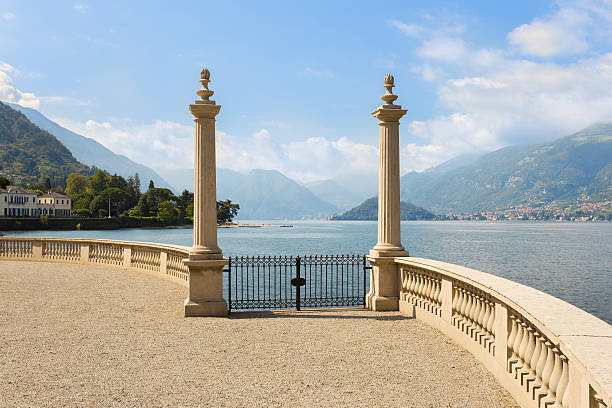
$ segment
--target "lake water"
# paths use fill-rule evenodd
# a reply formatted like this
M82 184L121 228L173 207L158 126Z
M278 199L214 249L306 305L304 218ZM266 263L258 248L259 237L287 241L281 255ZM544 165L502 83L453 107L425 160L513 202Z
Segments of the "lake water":
M587 311L612 324L612 223L512 222L424 222L402 222L402 241L412 256L435 259L466 266L522 283L563 299ZM367 253L377 241L377 222L343 221L285 221L281 223L290 224L294 228L244 228L218 229L219 244L226 256L249 255L281 255L355 253ZM157 242L190 246L192 242L192 229L128 229L109 231L33 231L9 233L10 235L86 238ZM281 224L277 221L243 221L254 224Z

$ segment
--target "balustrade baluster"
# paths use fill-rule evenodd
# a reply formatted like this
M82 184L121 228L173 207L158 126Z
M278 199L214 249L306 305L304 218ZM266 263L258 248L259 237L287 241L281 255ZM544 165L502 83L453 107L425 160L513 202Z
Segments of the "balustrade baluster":
M533 385L537 385L538 377L536 370L542 351L542 344L541 337L540 333L534 330L533 334L535 346L531 358L529 362L529 369L530 367L529 376L526 378L525 383L527 392L530 392L530 387Z
M518 350L518 355L519 361L515 367L515 379L517 379L519 374L519 370L523 368L525 364L525 352L527 347L528 341L527 325L521 319L519 323L519 328L521 340Z
M565 394L568 394L569 374L568 360L565 355L561 355L560 358L562 366L562 370L561 377L558 384L556 392L556 401L554 406L557 408L561 408L570 404L568 403L569 397Z
M527 344L523 360L524 364L520 371L522 371L518 374L521 385L525 385L525 377L530 373L531 369L531 362L535 349L535 342L534 329L530 326L526 326L527 334Z
M561 378L562 372L562 363L560 357L561 354L559 349L557 347L553 348L554 358L554 367L551 376L549 384L549 397L551 402L556 401L556 394L558 385Z
M510 314L509 318L511 323L511 331L507 341L508 349L511 354L510 358L508 360L508 370L511 374L512 370L512 366L518 361L518 347L515 346L518 337L519 331L518 326L518 322L516 316Z
M552 349L552 343L547 339L544 344L544 348L546 351L546 361L543 369L542 376L542 386L539 395L538 400L543 396L548 395L549 389L550 380L554 367L554 353Z

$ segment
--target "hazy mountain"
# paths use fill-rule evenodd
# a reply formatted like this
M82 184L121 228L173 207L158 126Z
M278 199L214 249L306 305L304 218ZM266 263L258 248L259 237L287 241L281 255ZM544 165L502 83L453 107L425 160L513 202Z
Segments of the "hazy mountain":
M311 190L315 195L323 200L333 204L342 211L354 207L373 195L377 195L378 185L378 176L376 172L374 173L346 174L335 178L305 183L305 186Z
M229 199L240 204L240 209L237 219L320 219L325 218L337 211L336 207L320 199L307 189L275 170L253 170L246 176L236 172L225 170L218 173L218 197L222 199Z
M15 184L26 186L31 186L38 182L43 182L46 177L50 178L52 186L65 186L65 181L69 174L74 172L88 175L94 173L91 168L77 161L70 152L55 136L33 124L25 115L5 104L0 103L0 169L3 175L8 178Z
M340 215L336 215L331 218L334 220L378 220L378 197L374 197L367 200L358 206ZM431 220L435 218L434 214L421 207L418 207L411 203L405 202L400 202L400 220Z
M126 178L139 172L143 190L148 186L149 180L153 180L157 187L172 188L172 186L152 169L141 164L137 163L122 155L116 154L93 139L80 135L60 126L56 123L47 118L35 109L28 108L15 104L8 104L13 108L21 112L32 122L42 129L52 134L69 149L77 160L88 165L97 167L107 171L112 174L116 173Z
M318 197L336 206L341 211L351 208L360 203L364 198L362 194L350 190L336 180L330 179L306 183L305 186Z
M438 213L456 213L510 207L515 205L574 201L583 194L595 199L612 199L612 124L596 124L572 135L541 144L511 146L477 157L471 163L456 165L442 165L429 171L404 175L401 180L401 198L428 208Z
M229 199L240 204L238 219L320 219L325 218L338 211L336 207L314 195L310 190L275 170L253 170L246 174L227 169L217 168L216 173L217 200L224 200ZM193 192L193 169L164 172L164 176L181 190L185 188Z

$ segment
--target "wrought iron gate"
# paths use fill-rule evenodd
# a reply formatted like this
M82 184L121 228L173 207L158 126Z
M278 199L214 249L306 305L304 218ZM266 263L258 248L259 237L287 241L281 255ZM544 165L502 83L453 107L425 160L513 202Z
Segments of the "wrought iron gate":
M252 256L230 257L227 272L228 307L230 312L238 310L295 309L325 307L365 306L365 296L369 283L366 278L366 270L370 269L364 255L307 255L303 256Z

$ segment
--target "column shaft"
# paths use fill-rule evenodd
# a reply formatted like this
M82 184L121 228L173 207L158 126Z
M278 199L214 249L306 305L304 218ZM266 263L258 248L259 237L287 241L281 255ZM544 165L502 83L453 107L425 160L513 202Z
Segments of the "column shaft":
M195 125L194 196L194 207L193 254L205 254L222 253L217 243L216 206L216 170L215 147L215 119L207 118L195 118Z

